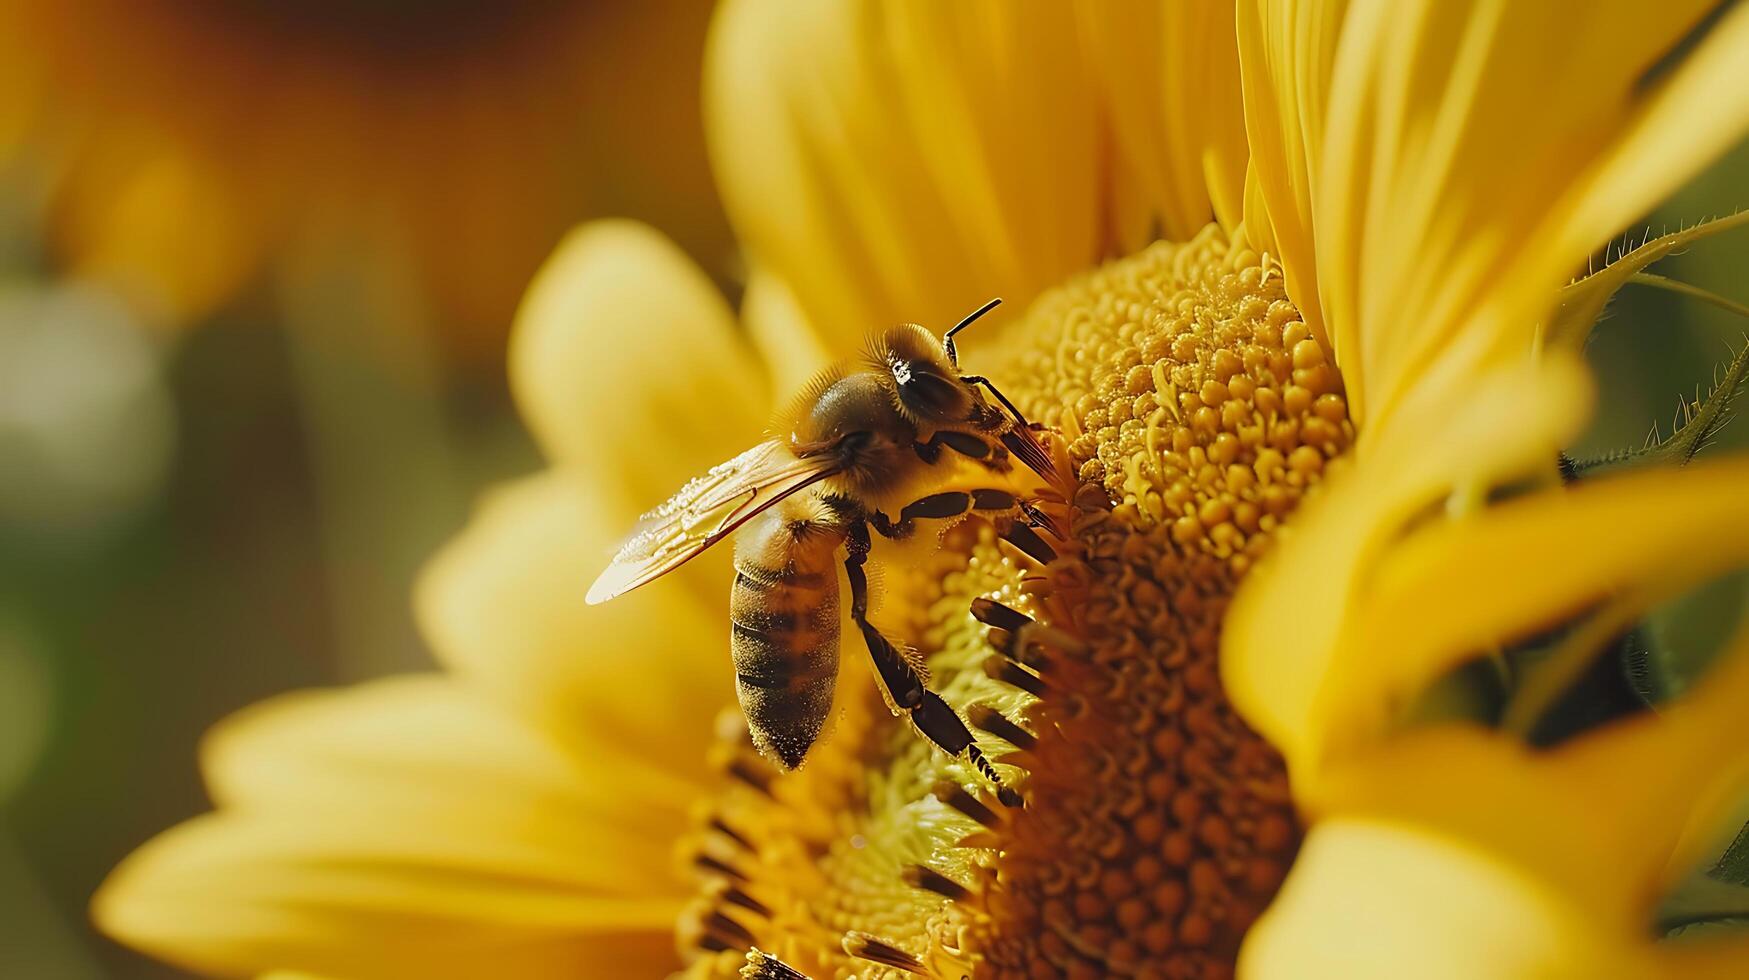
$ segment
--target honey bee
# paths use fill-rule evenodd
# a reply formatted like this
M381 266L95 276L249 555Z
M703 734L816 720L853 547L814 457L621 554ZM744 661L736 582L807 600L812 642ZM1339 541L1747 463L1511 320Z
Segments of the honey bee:
M957 712L927 686L919 655L884 636L868 619L869 586L864 566L871 547L870 529L892 540L907 537L920 519L949 519L972 513L988 518L1006 540L1040 563L1055 558L1054 549L1033 530L1051 524L1032 504L1028 489L1037 482L1012 465L1016 458L1047 484L1055 479L1052 460L1035 427L984 377L960 373L953 336L1001 302L994 298L937 339L922 326L904 323L875 337L865 362L853 370L827 368L805 388L772 437L693 480L644 518L586 595L590 605L610 600L668 573L732 534L735 538L730 644L739 701L758 749L788 770L800 765L829 715L838 668L839 613L838 552L850 586L850 619L862 633L891 710L908 715L923 735L952 756L966 755L997 787L1002 802L1019 806L1020 796L1002 784Z

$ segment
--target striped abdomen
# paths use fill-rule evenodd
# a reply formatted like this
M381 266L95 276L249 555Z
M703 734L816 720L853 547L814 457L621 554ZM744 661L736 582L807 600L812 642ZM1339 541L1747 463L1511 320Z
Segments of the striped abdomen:
M731 647L738 696L756 747L788 768L797 766L818 736L831 707L838 663L839 610L835 552L844 535L830 526L803 519L803 508L779 506L748 523L736 534L735 573L730 599Z

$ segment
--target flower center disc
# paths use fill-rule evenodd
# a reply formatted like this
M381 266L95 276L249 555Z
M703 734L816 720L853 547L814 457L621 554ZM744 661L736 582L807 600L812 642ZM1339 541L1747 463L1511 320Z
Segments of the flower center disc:
M753 946L808 977L899 976L1200 978L1230 976L1242 934L1278 889L1300 840L1281 759L1234 715L1218 680L1219 625L1237 584L1329 462L1347 450L1353 436L1338 374L1285 295L1280 274L1211 226L1187 244L1158 244L1046 293L1007 334L990 372L1028 415L1061 428L1079 484L1059 559L1041 570L998 546L987 526L962 524L907 572L890 569L883 620L928 654L932 686L965 714L1006 779L1024 788L1026 808L1005 810L971 767L946 757L885 711L868 671L847 668L839 690L840 720L800 772L779 778L739 742L724 744L724 765L741 782L714 803L695 853L716 880L682 928L689 949L724 952L695 962L697 975L731 975L751 958L747 976L790 977L747 949ZM988 629L968 612L975 598L993 598L1035 621L1015 631Z

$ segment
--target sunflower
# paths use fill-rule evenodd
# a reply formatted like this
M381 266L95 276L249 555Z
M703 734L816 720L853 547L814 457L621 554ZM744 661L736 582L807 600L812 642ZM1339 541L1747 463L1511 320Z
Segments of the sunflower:
M629 207L688 232L687 244L710 254L721 246L696 124L697 57L709 8L695 0L668 0L630 16L610 7L527 0L505 3L200 2L196 0L9 0L0 6L0 159L46 172L49 241L71 272L110 281L164 322L186 324L238 293L273 259L350 235L407 256L408 272L433 295L462 352L501 354L503 329L527 280L570 223L588 214ZM633 117L615 88L629 72L639 72L644 111Z
M1577 667L1660 598L1749 558L1742 459L1562 481L1557 463L1594 397L1576 352L1611 293L1651 261L1734 221L1689 228L1574 280L1596 249L1749 131L1749 10L1689 3L1592 5L1582 17L1542 4L937 5L738 1L719 11L707 61L707 116L718 175L752 271L738 320L702 274L650 229L614 222L576 231L526 296L510 355L514 391L552 469L496 495L423 578L417 606L448 675L272 704L221 727L206 760L219 810L146 845L97 896L98 923L125 941L194 967L236 974L286 968L334 976L581 975L611 957L618 975L1144 977L1741 975L1749 947L1653 943L1653 904L1706 853L1743 784L1749 649L1735 649L1683 697L1535 749L1526 735ZM844 669L833 727L797 772L781 773L757 755L727 702L722 554L603 608L578 601L616 531L691 475L753 443L773 396L894 319L944 324L998 292L1021 309L966 354L1029 414L1056 427L1071 477L1058 558L1035 568L971 522L887 571L878 620L928 653L932 687L960 709L1025 808L1001 807L975 769L936 751L887 711L867 670ZM1547 635L1555 652L1527 669L1499 727L1422 711L1464 664L1504 664ZM429 704L396 720L391 695ZM676 953L654 939L677 921Z

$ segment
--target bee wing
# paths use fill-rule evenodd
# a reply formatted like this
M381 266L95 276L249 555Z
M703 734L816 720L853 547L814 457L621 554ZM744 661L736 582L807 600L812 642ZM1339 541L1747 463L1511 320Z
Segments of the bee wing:
M586 601L592 605L612 599L668 573L726 537L745 522L790 495L837 472L833 458L798 459L780 442L767 440L688 483L670 499L641 518L628 540L587 592Z

